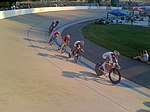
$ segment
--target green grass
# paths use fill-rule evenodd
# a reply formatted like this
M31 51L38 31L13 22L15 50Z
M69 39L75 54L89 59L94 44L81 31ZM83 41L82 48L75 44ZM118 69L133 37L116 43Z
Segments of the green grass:
M82 29L82 32L85 37L86 38L95 43L110 50L114 50L114 49L118 50L121 54L126 56L131 57L135 56L139 54L139 51L144 50L144 49L148 51L149 55L150 53L150 28L146 28L141 26L123 25L116 24L114 25L101 25L93 23L86 26ZM150 61L146 62L149 64L150 64Z

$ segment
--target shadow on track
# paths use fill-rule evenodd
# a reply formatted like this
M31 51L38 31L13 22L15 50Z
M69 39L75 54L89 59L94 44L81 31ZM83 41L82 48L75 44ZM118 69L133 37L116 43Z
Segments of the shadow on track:
M25 38L23 38L24 40L33 42L42 43L49 43L45 40L39 40L41 39L37 40Z
M148 107L150 108L150 102L144 102L143 104Z
M84 71L81 71L78 73L67 71L63 71L63 75L62 76L69 78L81 79L87 81L93 81L97 83L110 86L114 86L110 81L105 78L102 78L101 76L101 78L97 76L93 73L88 72Z

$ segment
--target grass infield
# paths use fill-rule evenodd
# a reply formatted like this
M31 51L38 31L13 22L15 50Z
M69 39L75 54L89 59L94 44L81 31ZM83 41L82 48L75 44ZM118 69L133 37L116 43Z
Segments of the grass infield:
M102 25L93 23L86 26L82 29L82 32L85 37L86 38L91 41L101 46L110 50L114 50L114 49L118 50L121 54L129 57L133 57L139 55L139 51L143 50L147 50L150 55L150 28L142 27L142 26L124 25L115 24L107 25ZM149 64L150 64L150 61L146 62Z

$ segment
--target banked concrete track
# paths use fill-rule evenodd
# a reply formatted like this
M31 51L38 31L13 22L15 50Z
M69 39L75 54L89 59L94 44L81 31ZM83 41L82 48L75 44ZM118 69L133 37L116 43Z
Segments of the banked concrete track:
M0 112L150 112L150 98L149 96L150 90L138 85L138 90L143 92L145 94L141 94L141 93L123 86L119 84L115 85L111 84L109 80L104 77L98 78L95 74L95 72L82 64L75 63L72 59L66 61L67 54L60 54L55 50L57 49L55 45L50 47L47 42L49 38L47 33L47 29L49 25L50 20L54 18L59 18L61 22L60 26L66 25L73 22L83 20L89 18L96 17L101 15L105 15L105 11L91 10L79 10L75 11L70 11L54 12L35 14L14 17L6 19L0 21L1 28L0 29L0 69ZM137 85L131 82L129 82L132 86Z

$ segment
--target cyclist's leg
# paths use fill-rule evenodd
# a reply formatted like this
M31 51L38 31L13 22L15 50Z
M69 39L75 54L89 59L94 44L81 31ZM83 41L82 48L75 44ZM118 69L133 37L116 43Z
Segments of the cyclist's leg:
M62 50L65 50L65 48L67 45L65 41L63 42L61 48L62 46Z
M105 67L107 71L108 72L109 72L111 68L110 60L107 56L106 60Z
M75 47L71 49L72 53L72 55L74 55L76 50L78 49Z
M104 70L104 75L106 75L106 72L107 74L110 69L109 58L107 57L107 58L103 60L105 60L103 64L102 65L102 66Z
M78 58L80 54L79 55L79 50L76 50L75 53L76 57Z
M49 43L53 41L54 37L52 37L54 36L50 37Z
M60 43L58 46L58 50L60 50L62 46Z
M51 34L53 30L53 26L50 26L49 29L49 33Z
M72 54L72 53L74 50L74 48L72 48L71 51L71 53L69 53L69 58L71 58Z
M70 59L72 55L73 57L77 48L75 47L71 49L71 53L69 53L69 57Z
M63 44L62 41L58 46L58 50L60 50L62 48Z

